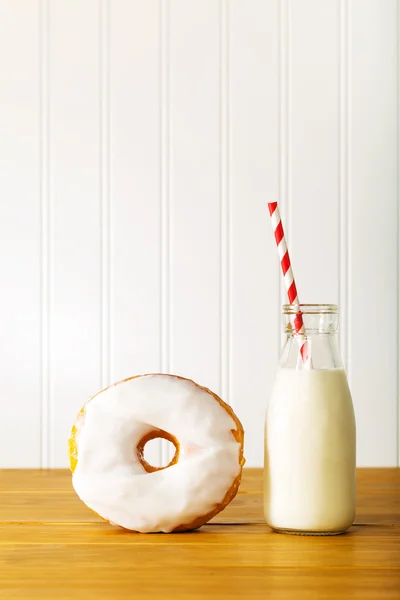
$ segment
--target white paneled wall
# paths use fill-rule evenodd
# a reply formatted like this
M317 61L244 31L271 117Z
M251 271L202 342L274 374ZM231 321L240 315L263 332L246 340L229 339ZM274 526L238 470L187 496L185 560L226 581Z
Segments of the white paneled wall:
M41 398L45 395L42 387L41 314L41 271L41 244L42 216L45 212L43 181L41 174L41 103L40 90L42 70L40 56L39 2L16 2L12 7L9 2L0 0L0 278L3 283L0 303L2 328L0 347L0 360L3 391L0 401L2 416L0 420L0 465L5 466L18 466L35 467L41 463Z
M231 403L245 425L248 466L262 465L263 419L282 340L279 308L285 298L266 203L279 199L302 301L340 303L342 315L341 341L358 417L358 465L399 465L399 137L400 115L399 90L400 0L8 0L0 0L0 272L2 288L0 467L66 467L66 442L72 421L80 406L102 386L137 373L165 371L185 375L215 390ZM155 446L149 459L157 461L168 449Z

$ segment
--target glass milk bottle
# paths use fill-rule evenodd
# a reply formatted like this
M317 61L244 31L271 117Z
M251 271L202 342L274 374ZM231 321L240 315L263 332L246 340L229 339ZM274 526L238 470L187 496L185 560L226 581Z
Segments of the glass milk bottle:
M271 528L280 532L308 535L330 535L342 533L352 525L355 514L355 489L356 433L354 411L351 396L338 345L338 309L336 305L304 305L300 306L302 312L308 347L311 358L310 363L304 363L300 355L299 336L295 335L294 321L299 305L283 305L286 339L266 415L265 434L264 506L266 521Z

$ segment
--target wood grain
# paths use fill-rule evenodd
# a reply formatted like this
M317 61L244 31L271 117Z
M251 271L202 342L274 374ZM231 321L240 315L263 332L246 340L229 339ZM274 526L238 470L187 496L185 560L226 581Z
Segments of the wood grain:
M400 588L400 469L358 469L357 522L346 535L331 538L286 536L273 533L262 520L262 471L257 469L246 469L238 496L224 512L198 531L184 534L134 534L104 523L83 505L72 490L70 474L66 471L0 471L0 599L61 598L97 598L101 599L148 598L248 598L266 596L280 600L333 598L398 599Z

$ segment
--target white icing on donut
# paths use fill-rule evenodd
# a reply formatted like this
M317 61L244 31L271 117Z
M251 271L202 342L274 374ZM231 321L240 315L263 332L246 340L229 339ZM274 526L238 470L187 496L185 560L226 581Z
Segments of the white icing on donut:
M241 471L240 458L241 445L231 433L238 428L234 419L212 395L190 381L167 375L147 375L128 380L106 389L86 405L84 418L77 421L78 462L73 475L73 486L83 502L105 519L129 529L141 532L170 532L181 525L192 523L197 517L208 514L219 505ZM143 436L157 428L161 429L176 437L180 445L179 463L150 474L146 472L137 455L136 448Z

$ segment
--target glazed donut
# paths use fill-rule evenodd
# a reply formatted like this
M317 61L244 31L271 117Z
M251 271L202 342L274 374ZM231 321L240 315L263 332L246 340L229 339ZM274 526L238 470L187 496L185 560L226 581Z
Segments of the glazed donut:
M190 380L172 375L150 374L126 379L105 389L92 398L81 410L72 429L69 445L70 463L75 491L84 503L104 519L115 525L139 532L170 532L196 529L208 521L229 504L236 494L241 480L244 434L242 426L232 409L214 393ZM153 438L165 438L175 445L175 456L167 467L157 468L148 464L144 458L144 445Z

